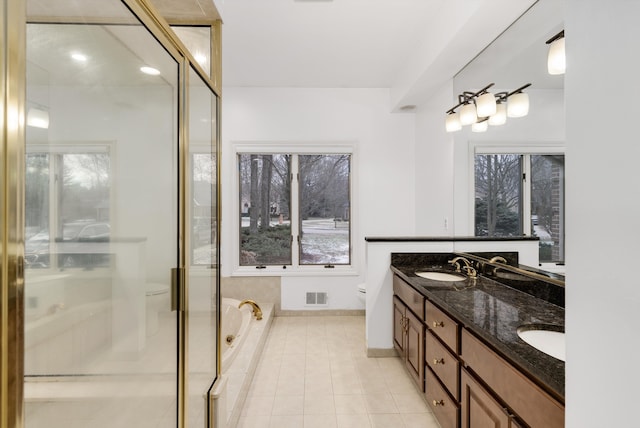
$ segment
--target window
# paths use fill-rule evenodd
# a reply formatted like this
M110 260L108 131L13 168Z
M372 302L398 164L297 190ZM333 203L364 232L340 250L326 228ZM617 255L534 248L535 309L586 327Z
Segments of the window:
M84 148L58 147L52 150L29 152L26 157L25 223L26 221L25 264L27 268L89 268L109 266L109 256L100 243L109 241L111 233L110 218L110 157L106 148Z
M272 153L268 154L242 153L238 155L239 179L239 200L240 232L239 236L240 266L254 266L258 268L269 266L323 266L327 268L351 264L351 226L350 185L351 155L346 153L313 154Z
M564 262L564 154L475 154L475 236L511 236L532 235L540 238L540 262Z

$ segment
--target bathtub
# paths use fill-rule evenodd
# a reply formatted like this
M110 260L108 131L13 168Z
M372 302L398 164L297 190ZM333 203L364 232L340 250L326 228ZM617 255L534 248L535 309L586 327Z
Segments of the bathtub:
M218 428L235 427L238 421L263 347L273 318L273 304L258 303L263 313L263 319L258 321L253 317L251 305L247 305L237 308L242 301L228 298L221 298L221 356L222 374L216 381L211 399L212 408L210 425Z
M245 305L241 308L237 308L242 301L228 298L221 298L221 345L222 373L228 372L236 356L239 352L246 338L252 319L252 310L250 305Z

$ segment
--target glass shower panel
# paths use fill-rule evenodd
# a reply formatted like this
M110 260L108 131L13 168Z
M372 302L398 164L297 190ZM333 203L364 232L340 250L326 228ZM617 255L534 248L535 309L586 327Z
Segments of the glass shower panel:
M170 272L178 263L178 64L146 29L129 18L128 25L52 24L28 24L27 29L27 115L40 119L27 126L26 193L25 352L25 410L27 427L175 427L177 423L177 317L170 307ZM125 9L120 2L102 1L98 5L108 11ZM32 2L41 7L49 7L56 2Z
M188 303L188 353L189 427L206 427L209 391L216 378L217 370L217 335L218 317L217 306L218 292L216 284L218 262L217 241L217 164L216 139L217 101L216 97L195 71L191 68L189 76L189 91L188 120L190 156L190 185L191 193L189 211L191 228Z

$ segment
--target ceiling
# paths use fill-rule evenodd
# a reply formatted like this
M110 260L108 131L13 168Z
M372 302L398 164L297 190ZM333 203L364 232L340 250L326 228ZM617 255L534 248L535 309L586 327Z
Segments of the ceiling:
M223 10L223 78L225 86L300 87L349 87L390 88L399 72L408 61L417 43L423 39L427 29L445 0L304 0L226 0Z

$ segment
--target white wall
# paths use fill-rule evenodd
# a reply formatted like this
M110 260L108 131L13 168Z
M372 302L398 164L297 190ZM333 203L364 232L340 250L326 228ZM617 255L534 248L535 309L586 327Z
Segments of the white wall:
M453 97L452 81L450 80L431 96L429 103L420 107L416 116L416 147L414 160L416 171L416 234L422 236L454 236L453 218L453 200L454 192L453 155L454 151L453 136L445 132L444 121L444 110L452 103Z
M567 363L567 428L621 427L638 424L638 398L637 385L640 380L638 329L640 325L640 278L633 272L640 259L640 230L637 226L640 217L639 180L637 175L640 146L638 142L638 119L640 106L635 100L640 93L640 59L636 53L640 44L640 26L636 25L640 12L640 1L569 0L566 24L567 72L565 78L567 114L567 156L566 163L567 201L567 286L566 293Z
M349 142L355 144L354 163L354 215L353 258L358 267L357 276L341 277L332 276L302 277L284 276L282 282L282 309L306 309L303 297L305 291L328 291L330 305L321 309L345 309L364 308L357 298L357 284L364 279L364 237L380 235L413 235L415 231L415 174L412 160L414 155L414 114L393 114L389 112L389 91L385 89L317 89L295 88L224 88L222 119L223 178L222 201L223 213L222 242L230 243L237 239L237 230L231 226L237 207L232 171L236 168L232 143L253 142L268 144L272 142L312 142L317 144ZM222 250L222 276L232 275L235 253L228 243Z

